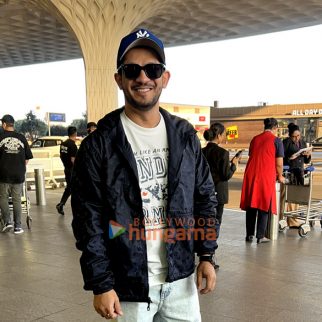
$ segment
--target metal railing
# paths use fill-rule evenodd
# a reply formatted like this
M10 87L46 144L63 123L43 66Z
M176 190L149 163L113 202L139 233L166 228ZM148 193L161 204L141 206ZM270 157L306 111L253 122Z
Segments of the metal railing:
M35 169L43 169L44 174L45 186L52 188L57 188L60 184L60 182L64 181L65 177L64 172L64 167L61 161L59 156L55 155L55 156L50 152L43 152L40 154L34 154L34 158L29 161L27 166L26 179L27 183L29 186L33 184L35 180L34 173Z

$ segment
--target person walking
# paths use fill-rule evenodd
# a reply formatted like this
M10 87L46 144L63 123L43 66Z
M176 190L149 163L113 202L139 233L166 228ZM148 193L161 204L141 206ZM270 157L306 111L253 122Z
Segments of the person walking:
M226 140L226 131L224 125L218 122L212 124L210 128L204 132L204 137L206 141L208 141L207 145L201 150L206 158L209 165L211 174L215 185L216 196L218 204L216 208L216 227L217 241L219 237L224 209L224 204L228 203L229 192L228 189L228 181L233 175L237 168L238 161L240 160L240 156L234 156L230 162L229 157L229 152L219 145ZM218 270L219 265L216 263L214 267Z
M60 157L62 162L64 166L64 170L66 185L65 189L60 201L56 206L56 208L59 214L64 215L64 207L68 199L71 194L71 180L73 167L77 151L76 138L77 140L77 128L71 125L68 129L68 134L69 138L61 143L60 150Z
M94 309L103 317L120 321L201 321L197 288L194 281L195 253L200 257L197 269L197 285L202 295L214 290L216 278L212 258L216 248L215 223L216 201L213 182L206 161L202 155L200 143L191 124L167 112L159 106L159 97L169 81L170 73L166 69L163 42L146 29L140 29L122 38L118 52L115 79L125 98L125 106L108 114L98 122L98 129L83 140L75 161L72 184L73 231L76 239L76 247L83 252L80 261L86 290L92 290L94 294Z
M13 229L15 234L20 234L24 232L21 223L21 215L22 211L21 204L21 200L23 185L25 180L26 166L29 160L33 158L33 156L26 139L22 134L16 132L14 128L14 119L11 115L7 114L1 118L3 131L0 135L0 208L4 223L2 230L2 232L7 232ZM12 199L14 225L12 224L9 205L9 195Z
M282 141L276 136L278 125L276 118L266 118L264 121L264 132L254 137L250 143L249 152L249 158L246 167L242 187L240 208L246 211L246 242L252 242L255 232L256 216L257 218L257 226L256 233L257 243L269 242L270 240L265 237L268 219L268 213L276 214L276 194L275 185L276 179L280 182L284 183L283 170L283 163L284 151Z

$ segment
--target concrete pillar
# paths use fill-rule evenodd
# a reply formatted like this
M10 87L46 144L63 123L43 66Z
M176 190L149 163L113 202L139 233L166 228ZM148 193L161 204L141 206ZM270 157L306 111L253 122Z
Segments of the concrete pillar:
M88 119L91 121L96 121L112 110L118 107L117 98L117 88L114 79L114 74L116 70L116 58L118 46L121 38L134 29L147 19L152 17L158 13L162 6L163 10L167 0L162 1L148 0L141 1L129 0L50 0L34 0L54 14L61 16L67 26L75 35L80 45L83 55L85 67L87 107Z

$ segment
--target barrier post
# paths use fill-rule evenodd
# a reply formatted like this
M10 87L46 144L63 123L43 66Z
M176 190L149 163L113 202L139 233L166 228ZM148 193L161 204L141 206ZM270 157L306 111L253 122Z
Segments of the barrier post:
M45 206L46 204L46 197L45 182L44 169L40 168L41 169L34 169L35 180L36 196L36 201L37 205Z
M268 222L267 228L266 237L272 240L277 240L279 231L280 202L281 186L280 182L276 182L276 214L269 213Z

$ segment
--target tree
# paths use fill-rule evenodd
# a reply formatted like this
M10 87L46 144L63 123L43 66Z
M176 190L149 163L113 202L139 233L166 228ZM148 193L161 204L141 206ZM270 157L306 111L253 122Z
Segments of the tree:
M15 131L16 131L20 133L21 133L21 125L23 121L24 120L16 120L14 124Z
M74 119L71 124L70 126L75 126L77 130L77 134L80 136L86 136L87 134L87 115L85 112L83 115L84 118L82 119Z
M86 136L87 134L87 123L85 119L76 119L74 120L73 120L70 126L75 126L77 130L77 134L80 136Z
M38 119L37 118L35 114L31 111L30 112L26 114L26 119L15 122L15 129L19 132L25 135L28 140L33 141L38 137L44 135L47 133L47 125L42 121Z
M67 134L67 128L65 126L59 125L53 125L55 126L50 126L50 131L51 135L60 136L66 136Z

